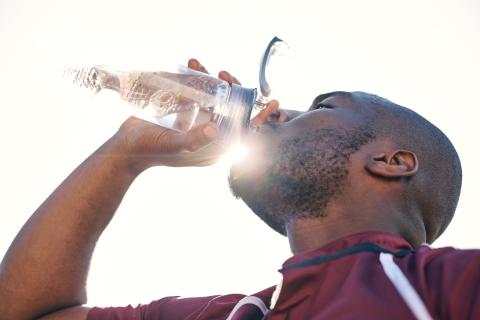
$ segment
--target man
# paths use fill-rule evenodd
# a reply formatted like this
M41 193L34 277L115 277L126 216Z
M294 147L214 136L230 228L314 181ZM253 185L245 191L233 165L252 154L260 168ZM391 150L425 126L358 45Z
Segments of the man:
M211 124L202 125L185 134L178 134L135 118L128 119L116 134L79 166L39 208L20 231L3 260L0 272L0 314L3 319L109 319L295 319L480 319L480 250L431 249L426 245L441 235L453 217L461 187L461 166L454 148L442 132L416 113L379 97L364 93L334 92L318 96L306 113L278 109L278 103L274 101L252 121L259 129L245 138L260 159L255 166L240 163L232 167L229 179L232 191L272 228L288 237L294 255L282 267L283 283L250 296L234 295L181 299L170 297L137 307L90 309L80 306L86 302L85 282L90 259L97 240L109 222L127 189L141 171L155 165L174 165L183 150L195 151L217 138L218 128ZM207 71L195 60L191 60L188 67L201 71ZM218 76L231 83L237 81L225 71Z

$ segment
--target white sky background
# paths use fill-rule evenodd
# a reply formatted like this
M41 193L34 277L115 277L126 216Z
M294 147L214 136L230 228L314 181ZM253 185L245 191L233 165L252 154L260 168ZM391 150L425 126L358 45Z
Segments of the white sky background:
M60 182L86 157L113 134L129 113L114 95L100 94L93 98L90 93L71 87L61 77L63 66L103 64L142 69L155 69L185 63L189 57L197 57L213 74L226 68L250 87L256 87L259 59L268 41L275 35L286 40L292 48L292 64L277 83L281 91L277 96L284 107L305 110L317 94L335 90L360 90L375 93L413 109L432 121L451 138L461 157L464 173L463 191L455 219L446 233L436 242L435 246L479 247L478 188L480 173L478 169L478 113L480 94L480 2L472 1L335 1L138 1L122 4L118 1L0 1L0 138L1 143L0 170L0 256L4 254L17 231L29 216ZM141 175L128 192L117 214L98 244L90 272L89 285L89 305L119 305L149 301L168 295L203 295L237 292L252 293L277 283L277 268L289 255L288 242L259 221L243 203L230 196L226 178L226 164L199 169L154 168Z

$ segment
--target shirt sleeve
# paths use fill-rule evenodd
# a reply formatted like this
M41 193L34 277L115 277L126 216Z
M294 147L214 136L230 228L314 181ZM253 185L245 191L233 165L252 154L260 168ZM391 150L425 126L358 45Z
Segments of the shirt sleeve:
M480 319L480 250L459 250L451 248L444 248L437 251L442 251L440 255L433 253L434 257L426 264L425 273L425 278L428 284L428 294L431 299L435 308L435 318L444 319Z
M160 319L165 320L196 319L225 319L238 301L245 295L235 294L230 295L214 296L193 298L169 297L154 301L148 304L142 304L135 307L130 305L125 307L113 307L103 308L95 307L90 310L87 316L87 320L156 320Z

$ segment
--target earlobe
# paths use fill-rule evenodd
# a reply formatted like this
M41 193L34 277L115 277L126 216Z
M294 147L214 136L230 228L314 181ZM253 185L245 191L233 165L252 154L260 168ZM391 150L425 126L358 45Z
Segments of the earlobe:
M418 159L415 153L407 150L395 150L388 153L382 153L369 155L365 167L367 171L374 175L387 178L396 178L414 176L418 170Z

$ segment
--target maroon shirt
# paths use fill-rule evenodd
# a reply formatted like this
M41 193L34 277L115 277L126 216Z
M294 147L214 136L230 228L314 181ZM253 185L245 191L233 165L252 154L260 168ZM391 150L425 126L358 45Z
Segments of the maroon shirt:
M88 315L88 320L104 319L167 320L181 319L190 320L218 319L241 320L262 320L373 319L480 319L480 250L459 250L452 248L433 249L425 244L414 250L405 240L392 234L376 232L365 232L338 239L314 251L298 254L287 260L280 271L283 276L282 284L277 287L278 298L272 298L275 286L248 297L238 294L193 298L168 297L143 305L118 308L93 308Z

